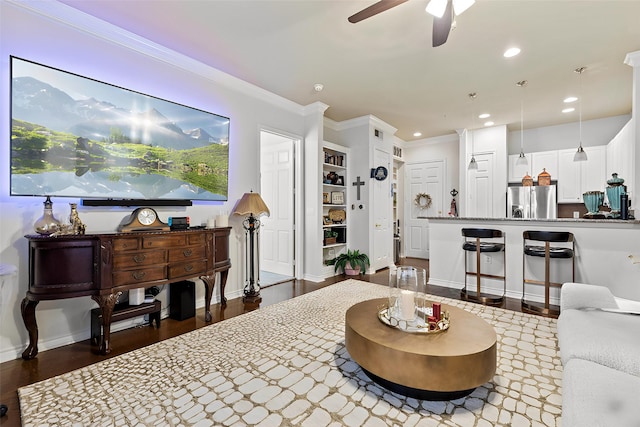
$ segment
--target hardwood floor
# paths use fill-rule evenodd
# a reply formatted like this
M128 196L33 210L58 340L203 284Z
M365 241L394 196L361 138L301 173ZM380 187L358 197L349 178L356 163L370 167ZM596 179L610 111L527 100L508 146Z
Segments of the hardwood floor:
M106 356L97 355L97 347L87 340L62 347L42 352L34 359L27 361L19 359L0 364L0 401L9 407L8 414L0 418L0 426L20 426L20 415L17 389L23 386L66 373L133 350L210 325L204 321L204 309L197 309L195 317L181 321L170 319L162 319L160 328L144 326L116 332L111 335L112 343L112 352ZM315 283L302 280L295 280L266 287L261 290L262 302L258 304L244 304L241 298L229 300L225 308L217 304L211 307L214 323L269 305L308 293L343 280L345 276L337 276L320 283ZM459 300L460 293L458 289L428 285L427 293ZM388 284L388 271L384 270L375 274L362 276L359 279L382 284ZM428 260L405 258L401 264L424 268L428 268ZM508 299L502 307L516 311L521 311L519 300Z

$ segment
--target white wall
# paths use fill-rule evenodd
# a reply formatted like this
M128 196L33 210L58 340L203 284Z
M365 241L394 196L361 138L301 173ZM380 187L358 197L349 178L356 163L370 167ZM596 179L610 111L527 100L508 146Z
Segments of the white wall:
M524 140L523 147L525 153L577 148L579 144L579 121L565 124L524 130ZM582 145L586 147L604 145L608 144L631 118L630 114L622 115L585 121L582 122ZM517 130L508 132L507 146L509 155L520 153L521 132Z
M444 187L447 193L454 188L460 191L459 180L459 172L458 159L460 154L458 145L459 139L457 134L452 134L438 137L421 139L403 145L403 160L406 162L419 162L443 160L446 166Z
M28 336L20 314L20 303L28 288L28 260L26 234L33 233L32 224L42 213L42 198L9 197L9 128L9 55L13 55L196 108L230 117L229 202L194 202L194 206L186 208L157 208L163 220L172 215L190 216L192 224L198 224L221 211L230 211L242 194L252 188L259 188L259 157L250 153L259 153L259 128L263 126L300 136L306 134L303 107L234 78L177 53L159 46L56 2L22 2L3 0L0 4L0 119L3 136L0 140L0 222L0 263L18 266L18 275L0 289L0 361L17 358L28 342ZM97 306L88 296L69 300L40 302L36 310L40 335L39 346L41 351L89 338L90 309ZM131 212L131 208L88 208L80 206L79 213L89 232L115 231L122 218ZM230 298L240 296L242 291L241 221L232 218L231 253L232 266L228 279L226 296ZM54 198L54 212L59 218L69 214L68 202L79 202L73 199ZM199 285L197 289L197 305L203 306L204 287ZM218 294L216 287L213 303L217 302Z

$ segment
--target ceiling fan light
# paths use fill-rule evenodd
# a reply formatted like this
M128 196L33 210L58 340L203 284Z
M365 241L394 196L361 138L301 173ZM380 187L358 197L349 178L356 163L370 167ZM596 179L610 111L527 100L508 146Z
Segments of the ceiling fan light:
M517 160L516 161L516 166L526 166L528 165L528 161L524 153L521 151L519 156Z
M425 10L430 14L438 18L442 18L446 10L447 0L431 0L427 5Z
M576 162L586 161L588 160L587 155L582 146L580 145L575 153L573 161Z
M453 6L454 12L456 15L460 15L475 3L475 0L453 0Z

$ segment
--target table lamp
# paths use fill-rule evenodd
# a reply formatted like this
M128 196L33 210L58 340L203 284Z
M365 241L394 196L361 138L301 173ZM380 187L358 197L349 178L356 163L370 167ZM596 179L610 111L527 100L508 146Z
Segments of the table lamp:
M233 209L232 214L237 215L248 216L243 222L243 226L245 230L245 272L246 276L243 300L249 302L259 302L261 298L260 295L259 272L259 234L260 222L258 217L262 215L270 215L269 210L265 203L258 193L250 192L244 194Z

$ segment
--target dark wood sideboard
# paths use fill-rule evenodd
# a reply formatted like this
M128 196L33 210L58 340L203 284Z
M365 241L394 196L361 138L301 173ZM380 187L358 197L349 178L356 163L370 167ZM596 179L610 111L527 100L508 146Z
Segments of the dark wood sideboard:
M22 355L23 359L31 359L37 356L38 329L35 314L35 309L39 301L63 299L88 296L97 302L102 312L103 337L99 350L101 354L108 354L110 350L110 328L114 306L122 292L132 289L170 283L198 277L205 283L205 321L211 322L210 304L215 283L215 274L220 271L220 299L222 304L226 304L224 293L229 269L231 265L229 254L230 227L208 229L193 229L181 231L114 233L75 235L52 237L33 235L24 236L29 240L29 288L21 306L22 317L29 334L30 343Z

